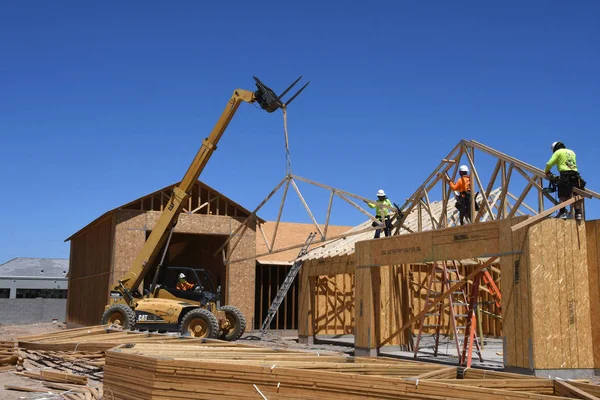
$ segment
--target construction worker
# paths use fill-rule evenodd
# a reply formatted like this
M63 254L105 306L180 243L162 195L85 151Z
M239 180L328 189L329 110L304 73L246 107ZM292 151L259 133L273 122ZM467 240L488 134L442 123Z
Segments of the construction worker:
M557 166L560 176L558 179L558 196L561 203L573 197L573 188L576 187L582 189L585 187L585 182L579 174L576 162L576 154L571 150L566 148L563 142L558 141L551 144L552 156L545 166L545 172L549 180L555 180L556 177L550 172L553 166ZM558 211L557 218L567 219L570 215L565 206ZM582 220L582 214L579 202L575 204L575 220Z
M471 222L471 185L469 172L469 168L465 165L461 165L459 168L459 179L454 183L452 182L447 174L445 176L451 189L452 190L459 193L456 197L455 207L459 210L460 224L464 226L465 219Z
M181 291L185 291L193 289L195 285L191 283L187 282L186 277L184 273L180 273L179 275L179 279L176 285L176 289Z
M384 233L386 237L391 236L391 227L392 229L391 219L393 211L382 206L393 207L392 203L387 197L384 190L380 189L377 193L378 200L374 203L366 201L364 202L371 208L376 208L376 219L384 223ZM379 238L381 233L381 229L377 229L375 232L374 238ZM373 222L373 226L375 226L377 222Z

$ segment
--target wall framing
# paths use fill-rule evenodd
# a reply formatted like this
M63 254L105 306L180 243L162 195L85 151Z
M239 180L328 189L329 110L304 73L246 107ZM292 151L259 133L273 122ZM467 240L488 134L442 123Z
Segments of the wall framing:
M408 264L445 260L486 259L498 256L501 273L504 350L505 366L521 372L545 373L567 369L589 371L594 370L594 338L598 333L597 328L592 329L592 320L598 321L598 309L594 304L593 284L597 288L597 281L588 269L586 225L568 221L549 219L513 232L511 227L527 218L521 217L510 219L358 242L355 249L355 349L362 354L377 354L382 338L381 332L389 332L389 327L382 321L379 307L382 294L391 293L385 281L388 269ZM304 322L298 334L303 337L314 335L315 323L313 313L314 301L310 302L316 276L352 272L352 265L310 259L302 274L300 311ZM403 344L411 334L397 322L394 334L402 339L398 341ZM405 314L397 317L405 325ZM402 304L406 299L390 298Z

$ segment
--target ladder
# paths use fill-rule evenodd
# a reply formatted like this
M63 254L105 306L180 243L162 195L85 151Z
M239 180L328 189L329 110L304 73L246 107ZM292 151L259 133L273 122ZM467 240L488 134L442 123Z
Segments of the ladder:
M462 355L459 357L460 365L467 368L471 367L472 354L474 342L477 346L477 350L481 359L481 354L479 346L479 342L476 333L476 311L478 306L477 302L480 282L481 282L481 272L473 280L473 285L469 300L469 305L467 313L467 320L463 343Z
M308 236L299 253L295 261L289 271L288 274L280 287L272 303L271 304L261 328L261 333L264 334L268 329L286 295L293 283L304 261L299 259L307 253L311 244L316 236L316 232L311 232Z
M439 341L444 309L448 306L450 327L455 343L460 365L464 365L463 354L468 354L470 364L473 347L465 345L473 342L476 346L476 351L481 361L483 361L480 349L479 340L472 325L475 323L474 311L468 307L471 303L467 302L467 297L463 287L455 291L447 298L447 302L443 301L438 304L435 310L422 316L419 322L419 329L413 357L417 358L418 353L423 332L426 328L435 328L434 339L434 356L437 357L439 349ZM425 301L425 306L431 303L433 299L449 289L453 285L462 280L457 267L453 262L452 268L448 268L446 261L439 263L433 263L431 272L429 275L428 288ZM436 324L425 324L426 317L436 317ZM459 331L464 331L465 335L465 339L463 342L463 350L459 339ZM466 317L466 325L459 325L458 319ZM434 284L441 284L441 291L434 290ZM467 314L461 312L459 307L467 307ZM475 297L475 302L477 298L477 291L474 291ZM470 342L466 341L469 336Z

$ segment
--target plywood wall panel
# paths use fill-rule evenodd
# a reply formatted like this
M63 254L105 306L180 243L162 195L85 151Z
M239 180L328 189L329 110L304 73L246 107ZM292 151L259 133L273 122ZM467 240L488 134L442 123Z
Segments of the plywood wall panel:
M71 240L71 247L68 296L67 301L67 322L76 325L98 325L108 299L109 289L109 281L112 259L112 241L114 234L114 219L110 216Z
M591 323L594 363L596 369L600 369L600 220L596 220L586 222L586 234L587 242L588 264L589 292L589 296L591 319Z
M529 301L532 318L532 328L531 333L533 362L531 367L538 370L549 369L582 369L593 368L592 333L589 292L587 246L585 224L554 219L548 219L528 228L529 257L531 268Z

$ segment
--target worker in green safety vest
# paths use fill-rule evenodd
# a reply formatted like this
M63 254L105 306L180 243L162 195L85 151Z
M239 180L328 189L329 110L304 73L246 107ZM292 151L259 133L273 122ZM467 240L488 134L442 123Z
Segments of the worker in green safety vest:
M560 175L557 182L559 200L563 202L573 197L573 188L577 187L581 189L585 188L585 182L581 177L578 170L576 160L576 154L565 146L563 142L555 142L551 144L552 156L546 165L545 172L549 180L555 179L551 172L552 167L556 166ZM576 221L582 219L581 205L576 203L574 208ZM566 207L562 207L559 211L557 218L567 219L569 215Z
M391 231L392 225L391 220L393 212L391 208L393 208L392 202L388 199L384 191L385 190L380 189L377 193L377 197L378 199L375 203L371 202L365 201L368 206L376 209L376 219L384 223L384 233L386 237L391 236ZM374 238L379 238L381 233L381 229L377 229L375 232ZM373 222L373 226L376 226L377 222ZM389 209L382 206L391 207Z

